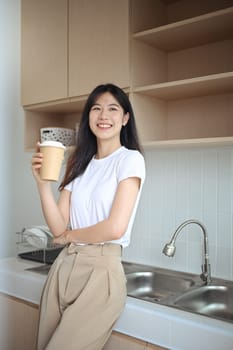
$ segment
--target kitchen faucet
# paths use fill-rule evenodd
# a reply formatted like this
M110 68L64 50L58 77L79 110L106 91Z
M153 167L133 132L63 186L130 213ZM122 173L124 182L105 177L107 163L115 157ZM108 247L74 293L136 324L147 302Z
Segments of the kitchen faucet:
M173 257L175 253L176 248L175 243L177 237L180 231L186 226L190 224L196 224L200 226L203 232L204 238L204 247L203 245L204 251L204 257L203 255L204 260L202 266L202 272L200 276L203 281L208 285L211 281L211 271L209 259L208 244L208 238L206 229L202 223L197 220L196 220L191 219L184 222L177 228L170 241L170 242L165 245L163 249L163 253L167 256L169 257Z

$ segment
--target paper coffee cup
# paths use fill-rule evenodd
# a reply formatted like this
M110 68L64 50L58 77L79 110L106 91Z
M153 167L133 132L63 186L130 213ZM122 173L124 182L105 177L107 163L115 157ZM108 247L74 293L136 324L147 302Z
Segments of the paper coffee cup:
M40 151L43 155L43 160L42 165L40 171L40 176L42 180L53 181L58 181L61 169L61 167L64 157L65 146L60 142L54 141L44 141L44 142L40 144Z

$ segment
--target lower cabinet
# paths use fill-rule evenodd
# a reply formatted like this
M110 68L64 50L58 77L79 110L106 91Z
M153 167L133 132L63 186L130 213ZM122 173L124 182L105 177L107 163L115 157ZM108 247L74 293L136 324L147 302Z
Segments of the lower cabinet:
M117 332L113 332L108 341L105 345L103 349L104 350L142 350L146 349L146 342L137 339Z
M152 345L154 344L147 343L146 350L169 350L167 348L161 347L157 345Z
M133 337L129 336L113 331L113 332L107 343L105 345L103 349L104 350L155 350L166 350L165 348L155 345L149 343L145 341L140 340Z
M5 295L6 294L0 294L0 311L1 309L0 318L0 348L3 350L36 350L36 338L38 321L39 315L38 306L20 299Z
M1 323L0 332L0 350L36 350L36 345L37 329L39 317L39 310L38 306L23 300L0 293L0 325ZM113 332L103 349L104 350L166 350L166 349L132 337L113 331Z

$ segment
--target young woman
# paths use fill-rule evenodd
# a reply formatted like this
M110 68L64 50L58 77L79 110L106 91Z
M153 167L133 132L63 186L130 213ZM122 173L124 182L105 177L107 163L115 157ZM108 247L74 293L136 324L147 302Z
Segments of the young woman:
M126 281L121 262L122 248L129 246L131 231L145 176L145 168L144 159L140 151L133 110L126 94L119 88L113 84L99 85L94 89L88 98L84 109L80 125L76 148L68 161L65 175L60 187L60 197L56 203L49 182L40 180L40 168L43 161L39 148L32 158L32 169L38 188L45 220L54 236L54 242L66 245L50 269L41 300L38 339L38 350L98 350L102 349L110 335L114 324L124 307L126 295Z

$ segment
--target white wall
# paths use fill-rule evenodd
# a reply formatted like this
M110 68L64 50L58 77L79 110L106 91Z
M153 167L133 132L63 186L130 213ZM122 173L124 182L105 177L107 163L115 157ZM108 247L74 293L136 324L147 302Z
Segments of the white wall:
M206 225L209 235L210 253L213 275L233 279L233 235L232 231L233 193L233 148L212 148L200 149L189 149L155 150L146 152L147 172L147 178L132 236L132 244L124 253L125 259L185 271L200 272L202 235L199 227L194 225L181 232L177 240L177 251L174 258L167 258L161 254L163 246L170 238L177 226L186 219L193 218L199 219ZM20 105L20 0L0 0L0 119L1 123L0 132L0 156L1 162L0 181L1 185L0 206L1 219L0 242L0 257L14 255L16 251L15 232L21 230L24 226L37 225L43 223L39 200L30 169L31 154L24 152L24 118L22 109Z
M16 246L15 232L19 230L26 225L37 224L41 222L42 218L37 195L30 171L30 159L31 155L24 153L24 129L23 112L20 106L20 0L0 0L0 101L0 158L1 162L0 181L1 186L0 199L1 231L0 229L0 257L8 256L15 254Z

